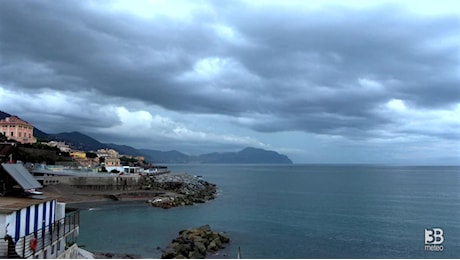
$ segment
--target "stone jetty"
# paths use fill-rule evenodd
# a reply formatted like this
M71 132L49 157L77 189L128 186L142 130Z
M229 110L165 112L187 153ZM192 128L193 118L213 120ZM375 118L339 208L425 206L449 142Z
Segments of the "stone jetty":
M161 258L165 259L178 258L187 259L185 258L198 259L203 259L208 252L214 252L224 248L224 244L229 243L230 239L227 235L221 232L213 232L208 224L200 227L183 230L179 232L179 236L172 241L163 252Z
M146 177L142 184L142 189L151 190L164 191L148 201L153 206L163 208L168 208L187 205L192 205L196 203L202 203L215 198L216 190L216 185L203 180L201 178L188 174L180 174L166 173L164 174L154 175Z

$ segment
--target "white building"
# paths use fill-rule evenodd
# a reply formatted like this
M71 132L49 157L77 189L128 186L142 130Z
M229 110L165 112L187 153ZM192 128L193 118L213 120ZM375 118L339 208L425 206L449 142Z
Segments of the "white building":
M52 147L57 147L62 152L70 152L71 150L70 146L63 141L51 141L47 143L44 143Z
M0 199L0 237L6 239L0 239L0 258L79 258L79 249L76 243L79 231L79 211L67 209L65 203L57 202L56 198L51 194L42 194L34 190L42 187L25 168L19 164L1 164L0 171L0 182L2 183L0 191L3 196ZM18 196L18 194L27 194L27 196ZM19 185L22 189L17 189Z
M115 170L122 174L126 175L130 175L134 174L135 175L139 175L144 173L144 169L140 167L136 166L105 166L107 171L110 172L113 170Z

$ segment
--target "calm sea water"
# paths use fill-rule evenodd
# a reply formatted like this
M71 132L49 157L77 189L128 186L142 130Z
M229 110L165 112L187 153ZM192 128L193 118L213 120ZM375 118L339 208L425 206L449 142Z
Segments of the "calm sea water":
M227 232L233 241L228 247L213 258L236 258L238 245L243 258L460 258L460 167L349 166L311 165L276 166L232 165L172 165L168 167L175 172L186 172L196 175L202 175L204 179L217 184L220 191L216 200L203 204L166 210L150 207L142 202L130 202L87 204L81 206L93 208L81 211L81 228L78 243L91 251L139 254L142 258L159 258L161 253L156 247L165 247L177 234L179 230L209 224L214 230ZM424 229L438 226L444 230L444 252L424 252Z

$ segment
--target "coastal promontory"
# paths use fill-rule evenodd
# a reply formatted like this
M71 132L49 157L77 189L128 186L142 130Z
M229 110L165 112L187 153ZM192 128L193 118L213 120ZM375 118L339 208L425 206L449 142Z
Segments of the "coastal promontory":
M287 156L274 151L265 150L259 148L247 147L237 152L216 152L198 155L189 155L176 151L170 151L166 152L155 150L143 149L139 150L148 158L154 161L159 161L165 163L189 163L212 164L290 164L294 163Z

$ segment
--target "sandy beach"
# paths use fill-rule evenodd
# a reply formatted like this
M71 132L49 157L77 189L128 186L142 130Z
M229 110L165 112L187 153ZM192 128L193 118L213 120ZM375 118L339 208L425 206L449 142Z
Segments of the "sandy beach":
M111 201L115 200L126 201L134 201L143 200L147 201L160 193L164 193L163 191L147 190L127 190L123 191L117 190L104 190L106 191L92 190L81 189L65 184L57 184L55 185L49 185L44 187L42 191L56 195L59 202L64 202L69 204L78 203L98 202L103 201Z
M104 186L95 186L98 188L94 190L92 185L81 185L88 188L80 188L67 184L61 183L45 186L42 190L46 196L52 196L56 198L58 202L66 203L69 207L82 208L92 207L92 203L96 204L107 202L130 202L139 201L148 202L145 206L159 207L163 209L188 205L192 205L196 203L201 203L214 198L216 191L215 185L188 174L164 174L146 178L142 184L134 186L122 187L126 190L120 189L111 189L112 185ZM140 258L140 256L133 254L119 254L112 252L91 252L96 259L127 259Z

